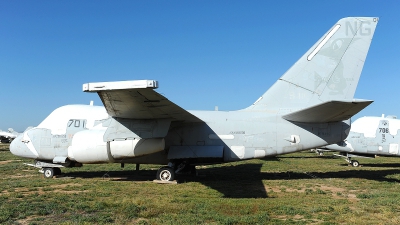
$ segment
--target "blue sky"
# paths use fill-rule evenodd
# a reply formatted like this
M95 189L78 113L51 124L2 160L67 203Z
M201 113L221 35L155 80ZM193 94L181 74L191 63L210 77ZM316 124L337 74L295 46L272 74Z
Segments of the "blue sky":
M28 1L0 1L0 74L1 80L0 129L13 128L19 132L30 126L36 126L55 108L68 104L89 104L90 100L94 100L95 105L103 105L97 95L82 92L82 84L89 82L150 79L159 80L159 92L185 109L212 110L216 106L225 111L245 108L251 104L261 95L337 21L342 17L355 16L376 16L380 19L356 93L354 98L371 99L376 101L353 118L364 116L400 115L399 96L400 72L400 13L400 1L223 1Z

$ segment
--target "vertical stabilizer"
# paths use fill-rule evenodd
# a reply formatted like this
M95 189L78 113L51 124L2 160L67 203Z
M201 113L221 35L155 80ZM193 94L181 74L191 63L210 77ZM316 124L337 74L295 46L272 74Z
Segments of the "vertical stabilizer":
M277 82L261 97L251 106L246 110L276 110L284 113L316 105L325 102L334 100L339 101L351 101L353 98L375 29L378 22L378 18L372 17L351 17L341 19L308 50Z

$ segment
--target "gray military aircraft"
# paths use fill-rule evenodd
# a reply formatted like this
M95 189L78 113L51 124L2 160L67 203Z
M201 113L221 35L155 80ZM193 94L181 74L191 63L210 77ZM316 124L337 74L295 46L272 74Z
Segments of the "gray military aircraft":
M335 151L339 151L341 154L336 156L344 157L346 161L355 167L359 166L359 162L350 158L357 157L373 158L376 156L400 156L399 148L400 140L400 133L398 132L400 128L400 120L395 117L391 116L386 117L382 116L383 117L361 117L352 123L349 135L344 141L324 147L323 149Z
M35 159L35 166L43 169L45 177L49 178L59 173L61 167L69 167L92 163L125 163L169 165L158 169L156 179L164 181L172 181L176 173L193 171L196 165L229 162L268 157L300 151L336 143L345 139L350 129L349 118L370 104L372 100L362 100L353 98L378 20L371 17L352 17L339 20L280 78L256 101L247 108L236 111L186 111L154 90L159 86L156 80L144 80L90 83L83 84L83 92L97 92L105 107L86 105L69 105L58 108L36 127L26 131L15 139L10 146L11 152L18 156Z
M9 143L16 138L19 134L20 133L16 132L11 128L9 128L8 131L4 131L0 130L0 142L5 143Z

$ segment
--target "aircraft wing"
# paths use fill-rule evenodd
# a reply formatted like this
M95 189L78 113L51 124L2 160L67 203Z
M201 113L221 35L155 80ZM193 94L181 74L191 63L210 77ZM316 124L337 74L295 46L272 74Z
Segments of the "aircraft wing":
M355 99L352 101L330 101L326 102L307 108L298 111L282 116L284 119L295 122L319 123L336 122L345 120L349 119L363 109L373 102L372 100L359 100Z
M159 87L156 80L135 80L133 81L103 82L93 83L87 83L83 85L83 92L97 92L101 99L109 115L115 117L130 119L171 119L171 121L200 122L201 120L192 114L172 102L162 95L153 90Z

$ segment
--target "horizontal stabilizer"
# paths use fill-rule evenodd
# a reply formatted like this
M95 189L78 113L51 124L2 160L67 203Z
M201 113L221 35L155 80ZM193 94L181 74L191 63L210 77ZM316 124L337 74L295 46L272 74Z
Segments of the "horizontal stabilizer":
M304 109L282 116L284 119L295 122L319 123L336 122L345 120L349 119L363 109L373 102L372 100L363 100L355 99L352 101L330 101L320 104Z

